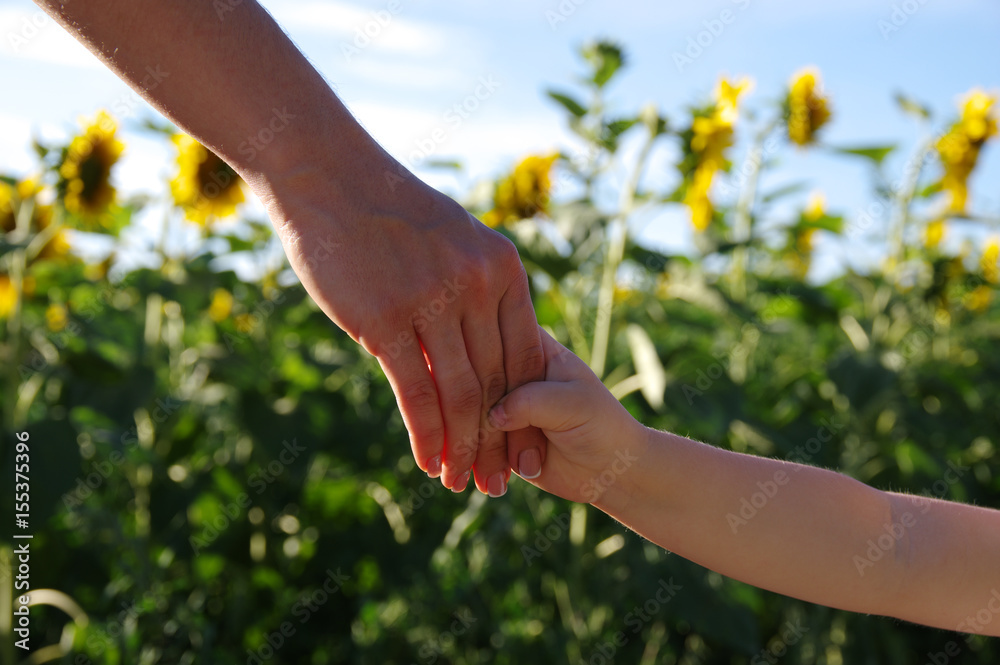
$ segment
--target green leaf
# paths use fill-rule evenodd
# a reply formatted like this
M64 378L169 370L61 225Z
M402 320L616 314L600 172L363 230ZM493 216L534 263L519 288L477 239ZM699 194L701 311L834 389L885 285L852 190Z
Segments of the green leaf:
M612 136L616 138L629 129L637 123L637 119L633 118L629 119L621 119L609 122L606 126L607 130Z
M624 53L619 46L611 42L601 41L588 45L583 50L583 56L592 66L594 70L592 81L598 88L603 88L625 63Z
M608 150L612 152L616 152L618 145L618 140L620 135L638 123L638 119L633 118L631 119L619 119L606 123L600 137L600 143Z
M33 139L31 144L33 149L35 153L40 159L45 160L51 150L51 149L40 142L36 139Z
M458 171L462 169L462 165L460 161L452 159L430 159L422 163L423 167L441 169L454 170Z
M640 380L640 389L645 399L653 408L658 409L662 407L664 402L664 393L667 381L665 371L655 346L649 336L643 328L636 324L629 324L626 329L628 343L636 370Z
M226 560L222 556L212 553L200 553L193 559L194 569L199 579L204 580L213 580L217 579L226 565Z
M642 266L644 269L653 274L658 274L666 271L669 264L673 262L681 264L687 264L691 262L685 257L681 256L672 256L660 252L636 245L630 245L626 250L626 257L632 261Z
M895 92L893 99L902 110L907 113L915 116L923 120L929 120L932 114L928 107L899 92Z
M823 230L838 234L842 232L843 226L843 217L838 215L831 215L825 213L818 217L810 219L802 215L798 223L795 227L799 231L810 228Z
M572 114L577 117L582 117L588 112L581 104L572 98L564 94L549 90L547 92L548 96L558 102Z
M172 124L164 122L158 122L152 119L148 118L138 124L139 128L155 133L163 134L168 137L171 137L176 134L178 130Z
M121 383L125 375L122 369L94 351L88 351L81 353L66 356L66 365L79 377L86 377L87 381L100 385L108 386Z
M918 198L928 198L942 192L941 181L936 181L929 184L923 188L917 191L916 196Z
M249 251L255 249L255 243L251 240L244 239L232 234L229 234L222 236L229 244L231 252Z
M833 150L842 154L854 155L869 159L877 166L881 166L882 162L895 150L896 145L886 145L888 146L852 147L834 147Z
M766 194L761 197L761 202L766 203L777 200L791 194L799 192L805 189L809 185L804 181L798 182L783 186Z
M89 233L93 233L118 237L120 233L131 222L132 214L137 210L127 203L123 205L112 205L102 213L97 223L83 218L75 213L65 212L67 222L70 227Z

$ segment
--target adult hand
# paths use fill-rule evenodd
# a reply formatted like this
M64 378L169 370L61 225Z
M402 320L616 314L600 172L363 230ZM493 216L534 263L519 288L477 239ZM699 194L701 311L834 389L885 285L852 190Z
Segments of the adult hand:
M265 204L293 267L312 297L332 319L379 359L397 395L418 465L456 491L463 489L473 462L478 489L498 496L504 492L511 467L529 477L544 461L544 438L536 431L505 434L485 425L484 411L506 391L541 376L543 360L524 271L510 242L472 219L460 206L408 174L367 135L316 71L256 1L209 3L202 0L92 0L69 3L56 0L35 1L165 116L232 165Z
M377 358L390 381L409 432L413 454L419 466L457 492L464 489L474 464L476 486L495 497L505 493L511 467L526 476L536 476L544 459L545 441L537 429L506 433L488 426L484 414L508 391L528 381L542 378L544 362L525 272L514 246L505 237L480 223L454 201L421 183L384 154L374 155L365 174L357 174L354 206L337 205L339 187L330 186L320 170L271 185L265 199L291 264L312 297L334 322ZM321 164L322 155L302 155L307 164Z

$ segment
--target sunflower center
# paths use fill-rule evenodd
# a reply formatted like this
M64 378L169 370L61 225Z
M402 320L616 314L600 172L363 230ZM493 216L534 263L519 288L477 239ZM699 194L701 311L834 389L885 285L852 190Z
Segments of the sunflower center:
M235 186L238 180L238 175L228 164L210 151L205 160L199 164L197 176L199 189L204 197L213 198Z
M100 149L96 149L79 164L79 178L83 183L83 189L80 195L83 200L90 204L98 203L105 195L103 191L107 186L110 175L111 165L110 160L106 159Z

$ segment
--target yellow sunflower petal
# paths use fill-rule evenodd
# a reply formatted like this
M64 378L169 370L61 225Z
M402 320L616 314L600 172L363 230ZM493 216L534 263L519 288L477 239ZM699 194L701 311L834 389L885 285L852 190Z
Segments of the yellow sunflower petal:
M68 312L64 305L52 303L46 310L45 315L47 326L52 332L60 332L66 327L68 319Z
M792 76L786 101L788 112L787 126L789 139L801 147L815 142L816 133L827 123L831 115L828 98L820 92L821 82L819 71L811 66L798 71Z
M178 134L171 138L178 151L177 164L177 175L170 181L170 189L175 205L183 210L187 219L203 226L214 220L234 215L239 204L245 200L242 188L242 180L229 165L190 136L183 134Z
M209 317L216 322L220 322L228 318L232 311L234 300L232 294L224 289L220 288L213 291L212 300L209 309Z
M929 223L926 228L924 241L927 248L932 249L937 247L943 239L945 233L946 227L944 220L934 220Z
M994 236L987 241L987 242L980 260L980 267L985 279L992 283L996 283L1000 282L1000 268L998 268L998 259L1000 259L1000 237Z
M99 222L100 217L114 201L117 192L110 182L111 171L123 152L124 146L116 137L117 125L114 119L104 111L100 111L90 123L84 125L83 133L73 138L58 169L61 180L59 188L63 195L63 203L68 211L78 215L92 226Z
M8 318L17 306L18 298L18 294L9 276L5 274L0 274L0 318Z

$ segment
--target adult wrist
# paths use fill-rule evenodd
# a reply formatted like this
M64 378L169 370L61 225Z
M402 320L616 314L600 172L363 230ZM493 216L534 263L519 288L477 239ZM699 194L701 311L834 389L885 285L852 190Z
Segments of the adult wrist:
M460 206L421 181L384 150L361 126L331 93L332 101L329 108L309 112L319 118L301 118L302 128L288 128L287 133L255 153L253 160L247 159L234 166L266 206L292 199L297 203L314 206L333 214L332 221L339 223L348 218L362 217L370 219L382 216L404 219L414 223L442 217L444 207L453 216L462 211ZM255 148L250 144L244 146L247 158Z

